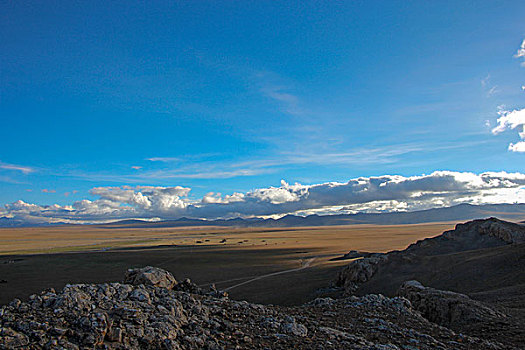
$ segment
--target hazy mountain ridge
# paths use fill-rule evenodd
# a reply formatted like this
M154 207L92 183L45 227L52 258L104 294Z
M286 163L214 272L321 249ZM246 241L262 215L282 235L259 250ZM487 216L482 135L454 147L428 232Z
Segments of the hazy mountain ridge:
M122 226L152 228L159 227L206 226L229 226L252 227L282 227L305 226L323 226L365 224L393 225L398 224L410 224L436 222L470 220L495 216L505 220L518 221L525 219L525 204L499 204L481 205L462 204L451 207L435 208L425 210L406 212L365 213L330 215L313 215L305 216L287 215L277 219L250 218L246 219L241 218L229 219L207 220L187 218L154 222L147 222L139 220L127 220L99 225L103 227Z
M404 212L359 213L351 214L319 215L315 214L306 216L286 215L278 219L248 218L221 219L211 220L184 217L173 220L149 221L137 219L127 219L101 224L91 224L101 227L108 228L117 227L144 228L179 227L191 226L260 227L324 226L363 224L393 225L400 224L412 224L433 222L464 221L495 216L502 219L512 221L525 221L525 204L519 204L492 204L482 205L460 204L456 206ZM22 227L67 225L58 223L38 224L26 223L22 220L3 217L0 220L0 227Z

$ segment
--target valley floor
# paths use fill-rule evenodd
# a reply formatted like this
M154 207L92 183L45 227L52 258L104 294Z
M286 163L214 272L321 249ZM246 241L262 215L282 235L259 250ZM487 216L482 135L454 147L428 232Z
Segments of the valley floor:
M382 252L403 248L417 240L438 235L454 226L451 222L413 225L364 225L290 228L166 228L158 229L108 228L80 226L4 229L0 230L0 289L0 304L4 304L16 297L23 298L48 287L60 289L67 283L96 283L118 280L127 268L149 265L163 268L172 272L179 279L189 277L196 283L204 287L214 282L220 290L230 288L229 293L232 298L248 300L254 302L287 305L299 304L315 298L317 289L327 287L335 278L338 272L348 261L329 261L334 257L340 256L351 250Z

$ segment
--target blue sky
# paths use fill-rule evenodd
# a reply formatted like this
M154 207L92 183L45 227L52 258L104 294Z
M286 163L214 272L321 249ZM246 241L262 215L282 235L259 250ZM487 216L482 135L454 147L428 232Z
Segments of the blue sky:
M227 195L280 186L282 181L307 185L348 181L353 178L388 175L417 176L445 170L461 173L524 172L525 153L509 150L509 144L519 143L522 113L513 124L505 124L495 133L498 118L525 108L525 69L518 51L525 37L524 1L416 1L278 2L252 1L185 2L17 1L0 3L0 116L2 121L0 160L0 205L16 202L66 206L84 199L97 200L93 187L150 186L191 188L187 200L198 201L211 191Z

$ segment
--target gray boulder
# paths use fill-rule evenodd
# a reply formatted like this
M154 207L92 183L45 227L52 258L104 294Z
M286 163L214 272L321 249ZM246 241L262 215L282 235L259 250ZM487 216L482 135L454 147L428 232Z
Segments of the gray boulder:
M168 289L172 289L177 283L177 282L173 275L167 271L154 267L149 266L142 268L128 269L125 275L124 282L128 284L137 285L143 284L144 285L164 288Z

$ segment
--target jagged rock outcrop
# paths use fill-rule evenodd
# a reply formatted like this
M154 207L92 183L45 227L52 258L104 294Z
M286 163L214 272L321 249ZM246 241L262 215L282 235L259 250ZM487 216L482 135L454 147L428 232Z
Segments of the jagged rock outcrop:
M351 262L337 276L337 285L343 287L345 295L363 295L371 293L383 293L390 296L398 295L407 298L414 308L430 321L462 333L494 340L508 341L514 344L525 343L525 317L523 317L525 276L523 272L525 266L525 226L490 218L456 225L454 230L446 231L441 235L416 242L404 250L390 252L385 254L365 257ZM436 288L428 288L413 280L419 280L425 284ZM489 299L483 295L497 296Z
M525 226L519 224L503 221L496 218L489 218L470 221L466 223L457 224L454 230L445 231L443 234L433 238L428 238L417 242L409 246L405 251L409 253L421 255L432 255L459 252L469 250L489 248L511 244L516 244L525 243Z
M482 235L488 235L502 240L508 244L514 244L525 243L525 226L518 224L497 219L493 217L485 220L476 220L462 224L457 225L454 231L459 232L467 232L473 230L477 231ZM447 231L445 235L452 233L453 231Z
M381 254L372 254L367 257L353 261L339 272L336 284L338 286L342 286L347 294L351 294L358 288L359 284L366 282L373 276L379 267L380 264L388 259L386 254Z
M85 284L67 285L60 293L51 289L32 296L26 301L15 300L0 309L0 349L241 349L287 349L291 348L316 349L513 349L512 345L463 335L430 322L414 309L409 301L403 297L388 298L381 295L354 296L335 300L329 298L319 299L299 307L266 306L231 300L215 290L204 292L188 280L178 283L170 273L156 268L149 267L127 271L124 283Z
M492 308L485 304L474 300L463 294L426 287L417 281L412 280L404 283L400 288L397 294L408 299L416 310L420 311L423 316L431 321L444 326L455 329L462 329L467 328L474 323L479 323L488 324L492 322L504 322L507 316L503 313Z
M519 224L507 222L494 218L489 218L456 225L454 230L447 231L436 237L424 239L412 244L402 251L394 251L384 254L369 254L362 258L351 262L339 273L336 282L338 286L343 287L346 294L353 294L357 292L361 285L372 281L377 285L387 285L386 279L399 283L395 286L391 285L378 291L384 293L393 294L402 283L413 276L424 274L428 276L436 274L438 266L443 269L445 275L450 273L446 269L446 261L459 261L462 257L458 253L509 246L523 245L525 241L525 226ZM398 276L402 271L409 277L398 282ZM375 292L372 288L364 289L364 293ZM470 255L464 260L472 260L476 258ZM384 281L380 282L376 281L378 274ZM455 254L454 259L450 259L450 254ZM434 259L437 263L431 263L429 259Z
M515 344L525 344L525 323L522 317L513 317L505 312L506 309L497 308L485 303L474 300L463 294L426 287L417 281L406 281L400 288L398 294L410 301L413 308L420 312L422 316L430 321L462 333L485 338L503 340Z

